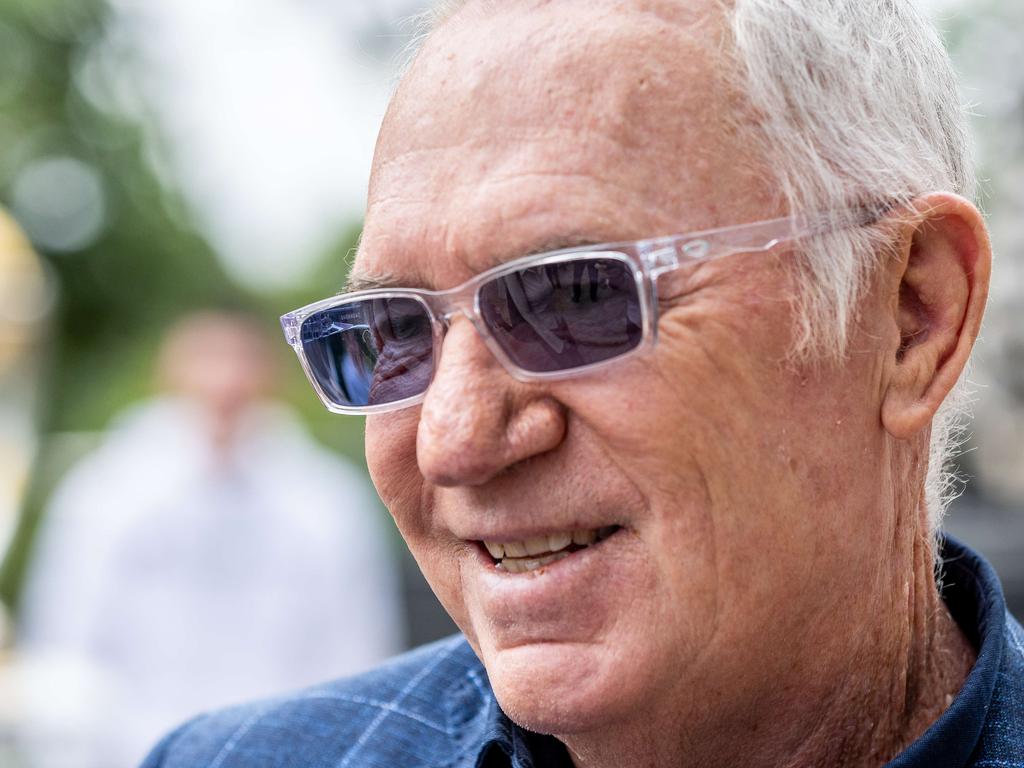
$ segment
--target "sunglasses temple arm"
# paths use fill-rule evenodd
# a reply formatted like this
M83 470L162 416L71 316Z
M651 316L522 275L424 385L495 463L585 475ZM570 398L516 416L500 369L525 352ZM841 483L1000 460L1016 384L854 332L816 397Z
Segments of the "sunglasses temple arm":
M778 245L815 233L798 220L793 218L783 218L747 226L730 228L709 232L691 237L658 241L642 252L641 258L652 281L656 281L658 277L679 267L682 263L698 261L743 253L757 253L770 251Z

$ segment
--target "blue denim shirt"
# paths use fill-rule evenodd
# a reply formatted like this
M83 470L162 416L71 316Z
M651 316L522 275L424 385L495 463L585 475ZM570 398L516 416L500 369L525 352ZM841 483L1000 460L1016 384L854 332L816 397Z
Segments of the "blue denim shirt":
M553 738L529 733L515 725L500 711L481 663L460 635L408 653L364 675L308 689L297 694L200 716L167 736L153 751L142 768L523 768L570 765L564 747ZM943 596L955 618L978 650L978 660L954 702L930 729L885 768L1024 768L1024 631L1007 613L999 581L990 566L975 552L949 539L942 548L945 563Z

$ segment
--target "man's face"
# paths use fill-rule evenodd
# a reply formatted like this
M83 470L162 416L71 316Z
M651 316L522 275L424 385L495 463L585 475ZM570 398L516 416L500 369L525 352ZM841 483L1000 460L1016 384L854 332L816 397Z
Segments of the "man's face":
M424 405L367 419L367 456L374 481L431 585L481 657L504 711L522 724L547 733L583 732L669 706L725 727L755 699L770 707L775 680L806 678L806 689L833 684L815 674L850 652L850 638L835 628L871 610L858 596L887 525L875 503L882 436L878 423L879 372L873 353L854 354L845 366L800 370L785 361L793 340L793 254L735 256L683 270L663 285L655 350L586 377L551 383L518 383L501 368L464 317L454 317ZM733 101L716 73L721 20L702 3L644 12L612 1L496 6L485 16L466 11L432 37L395 99L380 136L357 272L412 286L446 289L504 260L558 245L651 237L782 216L758 182L757 158L743 145ZM535 572L519 574L499 570L480 542L505 542L618 525L613 536Z

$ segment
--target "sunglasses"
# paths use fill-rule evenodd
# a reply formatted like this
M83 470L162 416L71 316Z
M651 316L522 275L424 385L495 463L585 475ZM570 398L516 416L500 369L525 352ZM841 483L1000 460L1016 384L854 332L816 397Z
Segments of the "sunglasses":
M460 313L469 319L495 358L515 378L524 381L558 380L586 375L655 345L659 278L689 263L741 253L767 252L781 244L837 228L796 218L784 218L682 235L563 249L520 258L490 269L453 288L440 291L413 289L374 289L339 295L301 308L280 318L286 336L321 401L332 413L365 414L399 409L421 403L436 370L446 329L454 316Z

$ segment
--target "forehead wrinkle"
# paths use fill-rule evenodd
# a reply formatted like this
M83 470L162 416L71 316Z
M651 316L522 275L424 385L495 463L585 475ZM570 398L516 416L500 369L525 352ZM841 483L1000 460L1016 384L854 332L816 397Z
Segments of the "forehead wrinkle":
M477 253L492 253L498 262L533 251L534 233L520 234L530 218L560 218L566 221L543 225L542 229L557 229L559 239L568 231L576 244L583 235L590 243L666 234L681 228L680 218L669 213L680 193L694 186L697 179L689 178L668 193L655 194L649 176L619 178L607 167L630 162L626 156L604 165L586 159L581 162L564 162L564 154L554 158L516 144L511 152L495 147L490 157L468 158L463 154L454 166L447 162L440 171L416 164L411 153L393 159L380 173L389 177L390 194L378 196L368 207L364 241L377 247L360 250L360 259L385 257L402 251L425 250L465 261ZM658 218L664 231L637 231L629 221L641 212ZM448 177L434 189L432 172ZM536 146L547 151L551 145L538 140ZM687 210L687 223L693 223L693 210ZM486 173L473 172L479 161ZM444 205L437 205L443 189ZM469 166L463 174L462 160Z
M613 167L616 162L629 162L643 154L646 146L626 146L620 138L590 126L530 125L503 125L499 127L475 125L470 127L479 132L460 142L440 145L423 144L423 137L417 137L417 143L403 148L388 156L378 155L373 172L367 213L397 198L404 203L433 202L432 190L440 183L450 182L456 169L446 162L443 153L458 150L463 166L488 169L488 177L483 179L484 183L523 175L517 172L505 172L504 167L520 165L524 155L542 157L549 151L553 142L560 142L565 149L559 153L560 168L550 171L538 169L541 174L582 175L608 183L620 183L621 179L599 174L600 169ZM511 155L499 153L496 147L497 136L516 148ZM437 154L443 158L435 174L424 174L422 169L430 165L431 158ZM406 173L408 168L417 169L412 175L418 186L411 186Z
M617 238L596 237L578 232L568 231L564 234L551 234L537 238L530 247L509 255L496 255L491 262L479 270L481 272L517 258L539 255L549 252L621 241ZM346 293L374 289L385 289L412 288L432 290L437 288L425 285L421 278L404 279L389 272L376 273L371 271L364 273L353 272L348 279L342 293Z
M530 163L524 170L496 159L483 179L473 175L448 190L442 207L436 207L440 195L434 194L433 206L422 206L423 194L416 188L407 196L411 184L396 183L411 176L414 185L423 181L424 175L415 164L395 176L395 194L377 199L370 207L354 273L358 277L389 273L389 279L353 279L352 285L372 287L413 286L435 289L447 288L501 263L527 255L564 248L667 234L679 228L679 220L669 215L659 201L645 199L639 190L596 175L596 171L569 172L539 168ZM649 222L641 228L636 223L642 212ZM434 274L441 264L445 276ZM446 267L460 265L454 272Z

